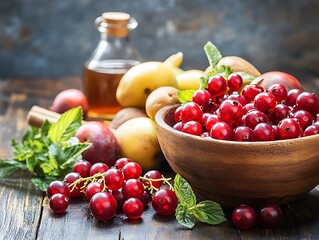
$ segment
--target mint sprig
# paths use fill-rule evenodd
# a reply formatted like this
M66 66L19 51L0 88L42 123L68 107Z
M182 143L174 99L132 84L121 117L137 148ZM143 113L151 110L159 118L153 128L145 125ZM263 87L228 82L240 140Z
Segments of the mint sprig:
M210 65L212 68L216 68L216 67L218 63L222 57L222 55L218 49L212 42L208 41L204 46L204 50L209 61Z
M12 140L13 153L13 158L9 159L0 159L0 178L9 176L20 170L28 170L33 176L31 180L33 184L43 191L46 191L48 184L55 180L62 180L67 173L71 171L75 162L79 159L81 159L81 153L87 149L90 145L86 143L80 143L78 139L74 137L76 130L81 126L82 116L82 109L79 107L70 110L61 115L59 119L56 123L52 124L47 121L39 128L31 128L24 134L20 143L15 140Z
M208 224L215 225L219 224L226 221L223 211L221 207L218 203L208 200L203 201L198 203L195 195L191 187L187 181L178 174L174 178L174 189L177 197L179 201L179 203L176 209L175 214L177 221L182 225L190 229L194 227L197 221L203 222Z

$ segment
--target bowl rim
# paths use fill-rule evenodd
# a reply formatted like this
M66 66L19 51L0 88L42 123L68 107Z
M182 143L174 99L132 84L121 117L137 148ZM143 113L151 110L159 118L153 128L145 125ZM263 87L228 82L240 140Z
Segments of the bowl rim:
M272 141L241 141L224 140L214 139L210 137L203 137L189 134L179 131L175 130L169 125L165 122L163 117L165 113L174 108L176 109L177 107L181 105L182 104L171 104L173 105L169 105L165 106L158 110L155 116L155 121L158 126L165 129L166 130L171 132L176 135L188 137L188 138L193 139L200 142L207 142L224 143L227 145L231 145L235 146L242 145L244 146L252 144L261 145L277 145L281 143L284 144L288 144L293 143L297 144L299 142L309 141L313 141L314 139L319 140L319 134L289 139L278 140Z

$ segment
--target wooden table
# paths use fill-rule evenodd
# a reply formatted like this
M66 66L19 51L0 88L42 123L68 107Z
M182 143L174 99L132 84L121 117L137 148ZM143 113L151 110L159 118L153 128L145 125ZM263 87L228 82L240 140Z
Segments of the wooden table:
M72 200L67 213L62 215L54 214L49 210L48 200L42 192L38 190L31 184L28 174L18 173L11 177L0 180L0 239L103 239L176 239L297 239L319 239L319 187L315 188L308 194L294 202L282 207L284 217L284 221L278 228L268 229L257 226L247 231L241 231L235 228L230 219L231 209L224 209L228 221L218 226L214 226L198 223L193 230L188 230L180 226L173 216L168 218L156 215L151 207L146 210L140 220L134 221L129 221L122 214L118 215L112 220L108 222L97 222L90 214L87 203L84 199ZM62 90L70 87L81 88L81 79L71 77L56 79L27 79L23 78L0 80L0 158L12 156L11 142L12 138L20 139L23 133L28 128L25 118L28 111L34 105L49 107L55 95ZM306 89L317 92L319 88L319 78L311 78L302 81Z

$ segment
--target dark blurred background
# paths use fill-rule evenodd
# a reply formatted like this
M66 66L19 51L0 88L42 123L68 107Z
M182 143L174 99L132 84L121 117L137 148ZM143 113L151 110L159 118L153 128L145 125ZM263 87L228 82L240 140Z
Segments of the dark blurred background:
M248 0L237 1L233 0L59 0L52 1L36 0L0 0L0 78L21 77L41 77L82 76L82 64L87 60L98 43L100 35L94 26L94 19L104 11L124 11L136 18L139 23L138 28L131 33L131 42L140 52L145 60L163 60L172 54L182 50L184 54L184 62L182 68L187 69L193 68L205 69L208 63L202 48L207 41L211 41L217 45L223 55L238 55L250 61L262 72L273 70L287 71L300 78L305 77L319 77L319 0L287 0L283 1L273 0L262 1Z

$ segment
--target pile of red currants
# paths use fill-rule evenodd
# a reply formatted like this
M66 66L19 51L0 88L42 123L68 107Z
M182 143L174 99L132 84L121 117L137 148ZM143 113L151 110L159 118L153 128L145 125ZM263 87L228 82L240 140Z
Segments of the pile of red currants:
M157 213L161 215L170 215L174 213L178 203L178 200L172 186L169 182L171 178L166 178L157 170L150 170L142 176L142 167L128 158L119 158L111 168L104 163L98 163L92 164L85 160L81 160L76 163L73 168L73 172L66 175L64 181L55 181L50 184L47 190L47 195L49 199L49 204L52 211L58 213L62 213L66 211L68 207L69 198L85 197L89 204L92 215L99 221L106 221L114 217L118 211L123 211L126 217L130 219L139 219L151 200L152 206Z
M316 94L298 89L292 89L288 91L284 85L280 84L274 84L267 89L257 84L251 84L243 87L243 78L238 74L234 73L229 75L227 79L220 75L216 75L209 78L206 87L202 89L196 90L192 96L192 101L183 104L176 109L174 115L175 124L174 129L190 134L194 135L222 140L245 141L269 141L296 138L304 136L314 135L319 133L319 99Z

